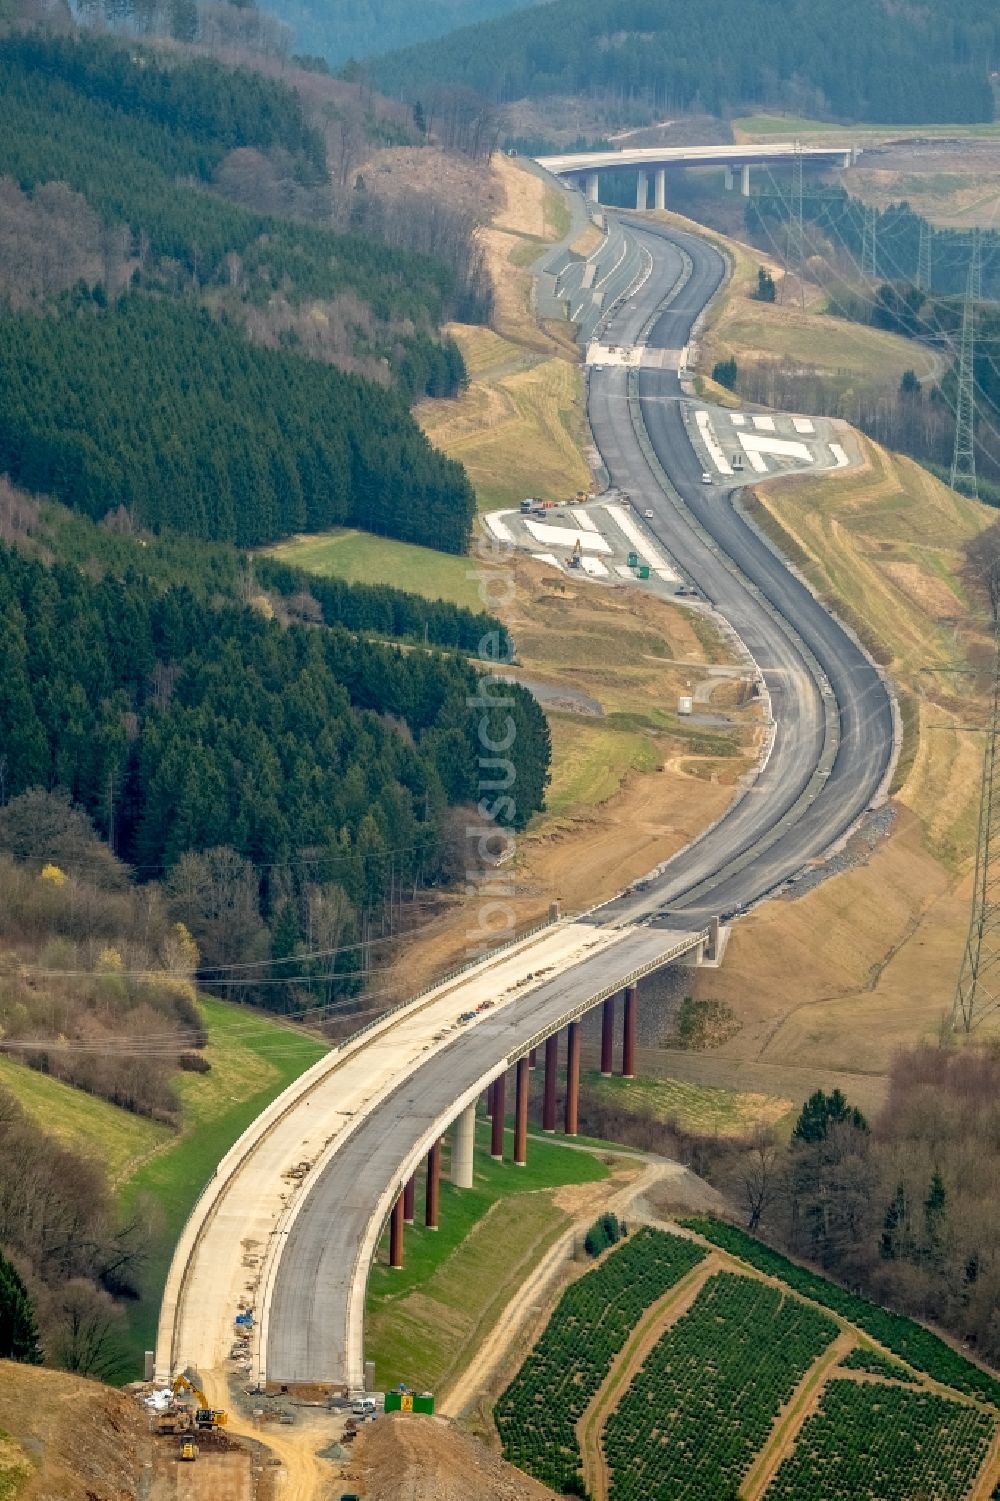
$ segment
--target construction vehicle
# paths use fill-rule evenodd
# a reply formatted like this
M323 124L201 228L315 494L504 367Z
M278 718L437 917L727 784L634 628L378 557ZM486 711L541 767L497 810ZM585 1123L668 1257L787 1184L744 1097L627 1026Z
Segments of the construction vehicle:
M183 1442L180 1449L179 1458L182 1461L193 1461L197 1459L199 1451L197 1444L190 1440Z
M228 1415L225 1410L212 1409L204 1392L184 1375L180 1374L172 1381L171 1388L175 1398L184 1390L192 1395L197 1405L194 1414L194 1426L198 1429L204 1430L227 1426Z
M568 567L573 568L578 568L581 566L582 554L582 544L580 538L577 538L572 554L568 560Z

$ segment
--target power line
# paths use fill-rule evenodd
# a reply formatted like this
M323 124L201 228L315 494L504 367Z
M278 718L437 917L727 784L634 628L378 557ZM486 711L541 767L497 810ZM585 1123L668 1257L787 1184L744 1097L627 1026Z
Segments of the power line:
M1000 630L994 618L994 665L990 711L986 730L971 918L953 1006L952 1025L969 1033L991 1012L1000 1008L1000 760L997 755L1000 735Z
M972 260L969 267L963 312L956 409L956 430L950 478L951 488L956 489L959 478L964 479L973 496L978 499L975 452L975 399L974 354L975 293L978 257L974 245Z
M932 290L933 271L933 226L928 222L921 219L919 233L918 262L916 276L916 287L927 294Z

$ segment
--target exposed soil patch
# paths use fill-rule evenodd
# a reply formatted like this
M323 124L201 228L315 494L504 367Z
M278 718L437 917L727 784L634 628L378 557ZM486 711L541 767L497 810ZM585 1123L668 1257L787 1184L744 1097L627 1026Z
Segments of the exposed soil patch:
M349 1468L343 1477L344 1489L354 1489L367 1501L466 1501L480 1497L495 1501L545 1501L555 1493L503 1461L448 1419L407 1415L391 1415L363 1429L354 1446Z
M23 1466L28 1481L22 1490L15 1491L19 1501L132 1501L136 1495L139 1472L152 1447L143 1413L130 1396L65 1373L0 1361L0 1426L13 1440L5 1442L0 1464L10 1471Z

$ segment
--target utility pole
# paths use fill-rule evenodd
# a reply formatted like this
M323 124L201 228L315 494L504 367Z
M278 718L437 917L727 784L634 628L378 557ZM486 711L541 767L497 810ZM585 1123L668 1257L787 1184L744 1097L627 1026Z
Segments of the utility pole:
M916 287L927 294L932 290L932 257L933 225L921 220L919 232L919 239L918 260L916 278Z
M862 251L862 276L867 279L876 280L878 272L877 233L878 213L875 205L865 205L864 212Z
M982 774L975 875L970 924L953 1006L952 1027L969 1033L989 1013L1000 1007L1000 764L998 760L998 737L1000 733L1000 624L997 619L997 602L994 598L994 669Z
M969 493L978 499L975 453L975 409L974 342L976 264L977 258L974 247L973 259L969 267L963 313L956 408L956 427L950 483L954 489L960 476L966 479Z

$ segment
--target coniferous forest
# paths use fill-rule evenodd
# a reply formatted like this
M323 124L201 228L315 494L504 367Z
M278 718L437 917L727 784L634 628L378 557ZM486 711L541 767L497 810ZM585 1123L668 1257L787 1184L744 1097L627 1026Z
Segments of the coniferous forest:
M341 523L462 554L469 544L475 497L463 469L430 446L408 409L416 396L454 394L466 377L459 349L440 330L466 294L453 265L323 225L329 174L322 116L291 86L243 67L76 30L0 33L0 193L10 218L0 242L0 807L0 854L39 868L69 805L88 818L126 874L170 902L196 934L207 984L232 939L265 964L303 952L323 906L361 943L410 895L463 869L455 833L479 798L480 730L514 721L515 796L499 800L496 821L521 828L542 804L550 760L547 724L532 696L512 685L499 709L483 710L475 653L510 659L513 644L496 618L384 587L351 586L236 550ZM269 216L221 195L219 174L237 157L246 176L277 171L297 211ZM215 936L205 912L222 887L241 890L253 922ZM315 993L278 976L240 994L287 1011L302 1010ZM353 951L319 985L325 999L358 994ZM301 326L340 329L320 350L301 347ZM44 242L57 232L65 267Z
M824 118L893 123L986 121L994 118L990 77L1000 59L1000 19L992 0L951 0L918 7L889 5L882 0L644 0L555 0L551 3L469 27L373 61L371 74L384 90L414 99L440 85L463 85L496 102L561 95L644 102L660 110L691 110L723 115L745 109L771 107Z
M58 36L32 30L0 37L0 176L28 207L55 183L65 185L99 224L102 273L96 281L52 289L33 271L30 235L23 249L23 268L6 287L11 309L0 321L4 399L0 407L0 468L29 490L53 494L97 517L123 505L138 524L249 544L345 522L460 553L468 543L474 499L463 472L430 449L406 408L416 395L452 395L466 378L460 352L438 332L459 293L453 271L437 261L297 219L273 219L226 200L212 190L215 171L236 152L278 155L283 170L307 190L326 181L325 145L294 89L247 69L228 69L213 60L155 53L85 33ZM297 349L296 306L324 324L339 316L348 340L339 371ZM289 314L273 339L267 324L277 302Z

